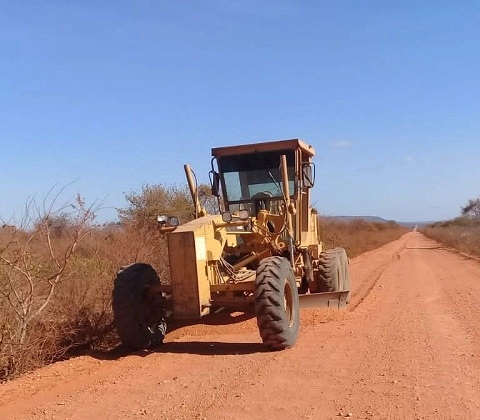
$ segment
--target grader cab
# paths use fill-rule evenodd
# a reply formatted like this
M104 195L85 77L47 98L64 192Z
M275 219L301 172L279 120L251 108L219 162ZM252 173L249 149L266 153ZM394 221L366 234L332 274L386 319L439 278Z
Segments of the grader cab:
M347 255L343 248L324 250L319 238L316 212L310 206L311 190L315 183L314 148L300 140L294 139L254 144L216 148L212 149L212 169L210 173L213 194L218 200L219 214L209 215L200 204L193 174L189 166L184 166L195 209L193 220L183 224L173 215L158 216L159 229L167 235L171 278L169 285L161 285L156 271L148 264L136 263L121 268L115 280L113 294L114 322L123 344L132 349L141 349L163 341L167 328L166 321L168 313L176 319L196 320L222 308L242 311L255 310L259 330L263 343L273 351L293 347L299 334L299 307L322 306L341 308L348 302L350 287Z

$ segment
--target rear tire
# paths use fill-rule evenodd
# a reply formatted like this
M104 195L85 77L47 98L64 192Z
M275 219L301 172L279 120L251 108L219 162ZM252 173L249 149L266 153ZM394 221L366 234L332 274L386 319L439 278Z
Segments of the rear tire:
M114 287L112 295L112 303L114 315L114 323L123 345L133 350L139 350L147 348L153 345L162 343L166 332L166 325L163 305L148 292L149 287L161 284L158 275L150 265L141 263L135 263L121 268L118 272L114 282Z
M336 249L331 249L321 253L318 262L317 287L319 292L329 292L340 291L342 286L342 275L340 257Z
M344 248L338 247L336 249L338 256L339 254L340 269L342 273L342 280L341 291L349 291L346 301L347 303L350 302L350 287L349 266L348 268L349 263L347 254Z
M260 334L264 344L272 350L281 350L289 348L293 346L297 340L299 328L299 303L298 292L293 271L289 262L286 258L274 256L263 259L257 269L257 275L255 283L255 309L257 317L257 322Z

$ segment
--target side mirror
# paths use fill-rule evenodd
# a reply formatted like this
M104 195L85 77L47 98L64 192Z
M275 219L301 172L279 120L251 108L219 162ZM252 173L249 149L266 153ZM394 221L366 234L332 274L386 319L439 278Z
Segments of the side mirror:
M307 188L311 188L314 186L315 180L315 166L313 162L308 162L310 163L303 163L302 166L302 182L304 187Z
M218 197L219 197L220 193L220 177L218 173L213 170L209 172L210 181L211 185L211 191L213 196Z

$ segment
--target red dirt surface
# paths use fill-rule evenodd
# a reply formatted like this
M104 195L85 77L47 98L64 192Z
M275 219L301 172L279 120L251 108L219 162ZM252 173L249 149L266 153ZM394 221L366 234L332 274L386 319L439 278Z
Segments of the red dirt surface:
M375 251L363 254L351 261L352 301L346 311L311 309L301 311L301 332L296 346L288 351L269 353L261 345L254 318L246 319L244 314L231 314L236 322L228 325L198 325L178 328L169 335L166 344L153 351L130 354L100 354L80 357L52 365L0 386L0 419L337 419L349 417L359 419L480 419L480 320L478 306L480 294L480 263L449 251L415 231Z

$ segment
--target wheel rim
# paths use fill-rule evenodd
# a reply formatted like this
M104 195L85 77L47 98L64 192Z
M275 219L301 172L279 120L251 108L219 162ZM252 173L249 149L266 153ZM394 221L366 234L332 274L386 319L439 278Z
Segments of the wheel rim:
M284 299L285 311L287 316L289 328L293 325L294 321L293 300L293 293L290 285L288 281L286 280L285 279L284 295Z

